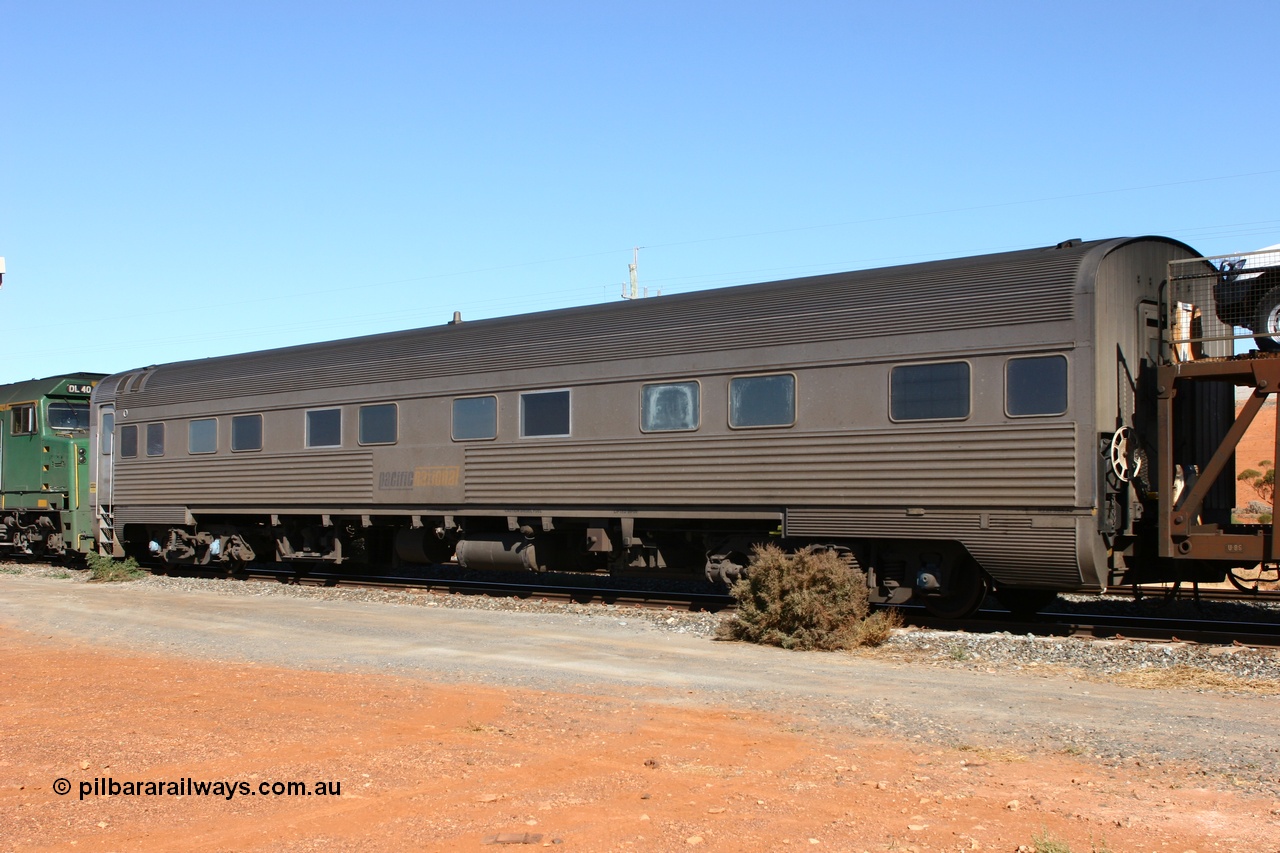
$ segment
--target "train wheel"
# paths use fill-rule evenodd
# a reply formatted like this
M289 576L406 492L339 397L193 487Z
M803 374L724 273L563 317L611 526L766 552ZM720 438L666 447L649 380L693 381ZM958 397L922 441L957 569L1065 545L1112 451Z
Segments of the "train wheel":
M1252 593L1257 593L1261 591L1260 584L1280 581L1280 566L1268 566L1264 564L1257 567L1256 575L1252 569L1230 568L1227 572L1227 578L1233 586L1243 592ZM1254 574L1254 577L1247 577L1246 573Z
M1255 341L1261 351L1280 351L1280 287L1276 287L1268 291L1264 297L1258 302L1254 319Z
M1254 340L1260 352L1276 352L1280 351L1280 343L1271 338L1258 336Z
M946 619L964 619L976 612L983 602L989 590L987 579L980 566L966 555L956 560L953 566L948 584L949 591L945 595L924 597L922 602L926 610L935 617Z
M1057 594L1053 591L1033 589L1000 589L995 594L997 601L1003 606L1008 609L1014 618L1024 620L1032 618L1057 598Z

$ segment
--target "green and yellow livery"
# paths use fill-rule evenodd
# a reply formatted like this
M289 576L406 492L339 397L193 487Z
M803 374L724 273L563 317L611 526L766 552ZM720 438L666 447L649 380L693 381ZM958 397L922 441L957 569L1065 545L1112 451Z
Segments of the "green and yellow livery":
M0 555L71 556L93 550L93 529L90 503L89 428L89 397L102 374L76 373L0 386Z

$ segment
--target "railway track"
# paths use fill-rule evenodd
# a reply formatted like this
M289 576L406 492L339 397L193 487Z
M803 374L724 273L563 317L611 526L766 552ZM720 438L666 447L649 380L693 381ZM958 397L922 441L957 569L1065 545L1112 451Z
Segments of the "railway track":
M510 589L512 595L527 591L533 594L548 590L569 590L584 596L609 592L628 592L600 585L565 583L488 581L459 578L434 578L424 575L398 577L389 575L316 572L258 565L236 573L238 577L320 586L341 584L405 588L418 587L436 589L451 587L460 592L484 592L488 587L500 592ZM1260 589L1249 591L1217 587L1204 589L1194 586L1166 585L1151 585L1136 587L1121 587L1108 590L1107 597L1143 600L1210 602L1280 603L1280 590ZM151 571L162 574L216 577L224 575L226 570L195 567L151 566ZM720 607L733 602L729 596L708 594L700 596L709 604ZM631 590L637 597L644 597L645 591ZM571 574L556 577L576 577ZM549 575L537 575L541 579Z
M1280 610L1274 611L1274 619L1266 622L1255 613L1224 619L1201 615L1144 615L1091 612L1087 605L1073 603L1071 612L1046 612L1034 621L1017 620L1003 611L982 609L975 617L961 622L941 620L928 615L922 607L908 606L900 608L907 624L921 628L979 633L1029 634L1048 637L1071 637L1280 648ZM255 566L234 575L242 581L321 587L341 586L561 602L724 613L734 610L734 599L728 595L685 590L624 588L603 582L589 583L573 576L541 576L528 580L418 576L357 575L349 573L303 572L290 568ZM1114 607L1141 598L1162 602L1181 601L1194 605L1190 590L1145 590L1138 596L1123 590L1097 601L1098 608ZM1201 590L1198 601L1227 603L1277 601L1280 595L1234 593L1228 590ZM207 577L226 576L219 570L165 567L159 574Z
M303 586L325 587L346 586L453 594L524 598L587 604L591 603L712 612L733 610L734 599L729 595L698 592L626 588L598 585L414 576L404 577L342 573L301 573L294 570L253 567L235 574L234 578L252 582L272 582ZM169 567L152 573L178 576L225 577L225 571L194 569L176 569Z
M958 623L935 619L920 608L902 608L906 623L922 628L980 633L1004 632L1049 637L1068 637L1229 646L1238 645L1265 648L1280 648L1280 613L1276 622L1224 620L1205 618L1162 617L1081 613L1045 613L1036 621L1019 621L1000 613L982 611L975 617Z

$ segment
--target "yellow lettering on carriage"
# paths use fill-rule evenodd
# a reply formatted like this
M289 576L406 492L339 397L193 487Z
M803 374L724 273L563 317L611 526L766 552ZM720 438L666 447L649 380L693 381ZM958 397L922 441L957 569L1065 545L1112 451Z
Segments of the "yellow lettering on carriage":
M431 487L457 486L460 478L460 468L456 466L450 466L430 467L425 466L414 468L414 488Z

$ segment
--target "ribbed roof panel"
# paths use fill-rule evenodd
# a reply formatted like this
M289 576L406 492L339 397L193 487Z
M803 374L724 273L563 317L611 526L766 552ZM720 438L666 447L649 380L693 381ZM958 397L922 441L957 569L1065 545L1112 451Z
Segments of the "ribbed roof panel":
M743 286L622 303L614 303L406 331L240 355L162 365L147 373L144 381L121 385L119 400L132 405L155 405L274 392L282 388L301 390L478 373L514 368L542 368L636 358L682 355L815 342L1069 320L1073 319L1076 274L1096 242L1059 249L1041 249Z

